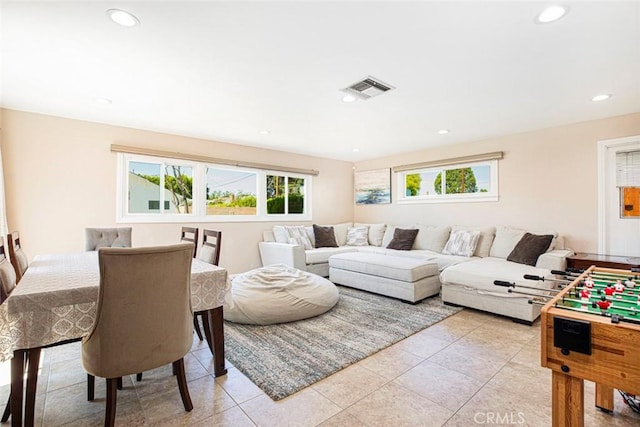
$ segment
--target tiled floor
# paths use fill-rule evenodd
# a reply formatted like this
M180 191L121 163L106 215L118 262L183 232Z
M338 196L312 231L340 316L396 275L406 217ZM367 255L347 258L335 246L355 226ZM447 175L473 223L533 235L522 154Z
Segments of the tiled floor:
M118 425L127 426L143 425L260 426L438 426L509 425L549 426L551 413L550 370L539 367L539 323L532 327L517 324L505 319L466 309L461 312L317 383L279 402L274 402L240 372L228 364L229 374L216 379L212 375L212 357L207 347L195 338L193 348L186 358L187 375L194 409L191 413L184 412L174 378L169 367L145 373L143 381L138 383L128 377L118 395ZM49 427L61 425L82 426L102 426L104 413L104 381L96 382L97 400L86 402L86 378L81 366L79 342L47 350L43 358L36 409L38 424ZM615 415L604 414L594 408L594 385L585 383L585 426L640 426L640 415L633 413L616 392ZM8 363L0 365L0 402L5 403L8 395Z

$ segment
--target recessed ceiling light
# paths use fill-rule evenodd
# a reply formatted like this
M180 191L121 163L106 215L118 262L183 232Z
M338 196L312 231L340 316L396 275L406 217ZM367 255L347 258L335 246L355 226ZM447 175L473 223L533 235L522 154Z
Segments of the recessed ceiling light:
M126 11L119 9L108 9L107 12L107 16L114 22L122 26L129 27L137 26L140 22L138 18L132 14Z
M560 19L567 14L568 10L569 10L567 6L558 5L554 5L546 8L536 17L535 22L543 24L550 23L556 21Z
M263 135L267 135L271 133L270 132L269 130L262 130L258 132Z
M595 102L602 101L606 100L612 97L612 94L601 94L594 96L591 100Z
M355 152L359 152L360 150L357 148L355 148L351 151Z
M341 99L346 103L350 103L356 101L356 97L352 95L346 95Z
M449 133L451 131L447 129L442 129L437 131L437 134L444 135Z
M113 103L112 102L112 100L107 98L96 98L95 101L96 103L105 105Z

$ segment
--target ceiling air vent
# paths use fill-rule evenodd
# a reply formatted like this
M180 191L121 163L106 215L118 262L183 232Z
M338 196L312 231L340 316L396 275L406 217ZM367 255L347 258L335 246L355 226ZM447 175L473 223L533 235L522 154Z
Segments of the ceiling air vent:
M390 90L394 89L394 87L382 82L381 81L370 76L367 76L366 78L351 85L343 90L346 92L353 94L360 98L364 100L377 96Z

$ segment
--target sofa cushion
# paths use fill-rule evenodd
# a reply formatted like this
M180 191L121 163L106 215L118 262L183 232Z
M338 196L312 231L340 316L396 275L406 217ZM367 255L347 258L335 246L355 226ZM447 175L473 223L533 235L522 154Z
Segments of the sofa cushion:
M369 231L368 232L368 241L369 245L377 246L381 246L382 242L387 226L386 224L365 224L358 223L354 224L355 227L362 226L367 226Z
M445 246L442 251L443 254L448 255L455 255L471 257L475 251L480 235L480 231L461 230L457 230L452 232Z
M349 227L348 229L346 245L349 246L368 246L368 226L361 225L356 227Z
M480 236L478 241L476 247L475 251L473 255L481 257L485 257L489 256L490 250L496 231L495 227L477 227L457 226L453 226L451 230L452 233L457 230L461 230L480 231Z
M494 241L491 247L489 256L506 259L527 231L523 229L499 226L496 229ZM546 251L550 251L554 249L558 241L558 233L553 231L549 231L545 232L531 232L532 234L539 235L552 235L553 238ZM559 246L563 246L561 242Z
M406 229L396 228L394 231L394 238L390 241L386 247L389 249L405 250L408 251L412 249L415 240L419 230L417 229Z
M334 230L332 226L321 226L314 224L313 227L314 231L315 243L315 248L330 247L338 247Z
M329 247L317 248L305 251L305 264L320 264L327 263L330 256L345 253L356 252L359 250L355 247L351 247L346 246L342 247Z
M540 289L547 289L555 285L551 282L544 282L527 280L522 277L526 274L544 276L549 275L549 270L512 262L499 258L487 257L485 258L478 258L447 267L440 275L441 282L450 284L459 285L469 288L474 288L482 291L500 294L508 294L508 288L497 286L492 283L496 280L500 280L514 282L528 286L540 287Z
M273 226L273 232L275 241L279 243L284 243L297 244L301 246L305 249L311 249L313 246L307 232L306 227L302 226Z
M365 274L408 282L414 282L423 278L433 276L438 274L438 269L437 264L420 259L405 257L399 257L377 254L357 252L332 256L329 260L330 267L344 270L353 271Z
M393 239L395 230L396 228L407 229L413 229L417 228L415 226L407 225L390 225L390 224L386 227L381 244L382 247L387 247L389 243Z
M450 226L440 226L418 225L416 227L419 231L414 244L413 249L418 250L428 250L441 253L448 240L450 234L451 228Z
M342 224L337 224L333 225L336 241L340 247L346 245L348 230L348 228L353 226L353 224L351 223L340 223Z
M524 235L507 258L508 261L535 266L539 256L546 252L553 239L553 235L534 235L526 232Z

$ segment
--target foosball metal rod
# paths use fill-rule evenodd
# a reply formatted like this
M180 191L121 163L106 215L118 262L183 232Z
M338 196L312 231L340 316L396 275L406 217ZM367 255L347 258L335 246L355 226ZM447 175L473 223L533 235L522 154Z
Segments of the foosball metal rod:
M573 282L571 281L573 280L563 279L558 279L539 276L535 275L525 274L523 277L528 280L543 281L553 282L567 285Z
M523 295L533 296L539 298L545 298L550 299L555 297L553 295L545 296L547 295L542 295L535 293L531 292L519 291L509 288L511 289L508 289L508 293Z
M627 294L623 293L621 294L615 294L611 296L606 294L604 295L606 299L612 302L616 302L637 303L637 296L634 294ZM595 295L592 295L591 298L600 299L603 294L595 291ZM587 288L583 286L581 287L576 287L574 291L580 291L585 289L589 290L593 290L595 288ZM618 295L623 298L617 298Z
M594 278L600 277L605 279L614 277L623 278L635 277L640 279L640 276L637 274L612 273L605 272L591 272L591 276ZM551 274L568 276L573 277L579 277L587 271L585 270L581 270L575 271L572 269L568 269L564 271L558 270L551 270ZM640 271L631 271L631 273L637 273Z
M560 292L564 289L542 289L538 287L522 285L517 284L514 282L510 282L498 280L494 280L494 285L504 287L513 288L518 287L535 290L545 292Z
M601 313L600 315L605 317L609 317L613 323L617 323L621 321L636 324L640 324L640 319L633 319L618 315L613 315L610 313ZM561 309L565 309L578 312L590 314L596 314L591 311L579 308L559 305L556 303L555 307ZM533 302L530 301L530 304L535 303L535 301Z
M630 312L636 314L640 313L640 310L633 308L629 308L611 304L613 305L612 306L608 308L613 309L622 310ZM570 302L578 304L586 305L590 305L593 303L589 302L591 301L587 302L571 298L564 298L563 297L562 302Z

